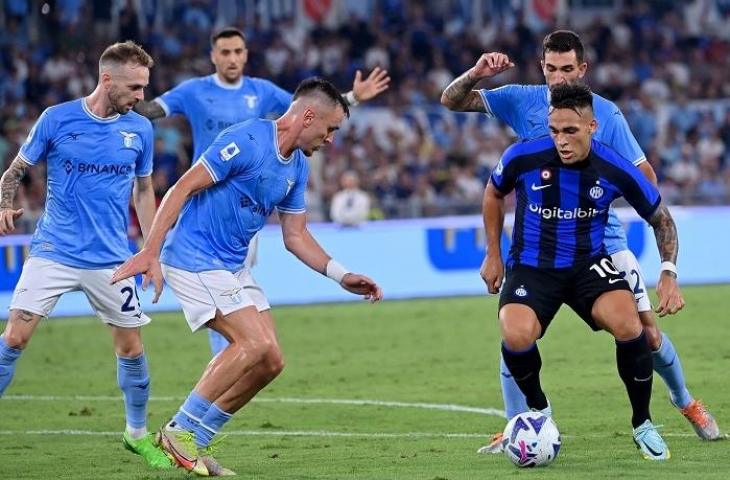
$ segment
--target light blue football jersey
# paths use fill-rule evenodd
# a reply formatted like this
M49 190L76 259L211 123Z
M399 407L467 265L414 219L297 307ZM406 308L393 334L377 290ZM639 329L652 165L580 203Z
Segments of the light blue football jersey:
M292 100L291 94L267 80L253 77L244 76L237 85L229 85L222 82L216 74L195 78L185 81L156 99L167 115L183 114L191 125L195 162L223 130L235 124L254 118L263 118L270 114L282 114L287 110Z
M305 212L305 195L309 169L308 162L302 151L297 148L287 159L279 152L276 133L276 123L270 120L252 119L224 130L199 158L216 183L187 201L175 226L167 236L161 255L162 263L191 272L218 270L239 271L246 257L249 243L264 224L275 207L279 212L296 214Z
M149 120L132 111L126 114L103 118L96 116L88 109L85 99L78 99L50 107L43 112L29 134L17 156L32 166L45 159L47 164L47 194L45 210L38 222L31 244L30 255L45 258L70 267L89 269L109 268L121 264L131 255L128 239L129 202L135 177L150 176L153 166L153 129Z
M521 140L532 140L550 133L548 126L549 92L547 85L508 85L493 89L481 89L480 93L488 114L504 122L512 128ZM636 166L646 160L645 156L631 132L621 111L614 103L594 93L593 100L594 115L598 123L598 129L592 138L606 144ZM608 221L605 231L604 244L609 255L629 248L623 227L614 210L610 208Z

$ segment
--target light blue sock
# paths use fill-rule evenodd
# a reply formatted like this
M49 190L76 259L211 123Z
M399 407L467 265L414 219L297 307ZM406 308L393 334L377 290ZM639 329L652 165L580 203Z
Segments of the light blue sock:
M508 369L502 356L500 354L500 381L506 417L509 421L518 414L529 410L525 397Z
M15 367L15 363L21 354L22 350L10 347L5 342L4 337L0 336L0 397L2 397L5 390L13 378Z
M666 334L662 333L662 340L660 348L656 351L652 352L654 370L662 377L669 390L672 401L678 408L684 408L690 404L693 399L686 387L682 366L679 358L673 344Z
M203 417L211 406L211 402L193 390L173 418L176 427L192 432L194 432Z
M130 358L117 356L117 376L118 384L124 395L125 413L127 423L130 427L137 428L142 428L146 426L147 404L150 393L150 379L145 355L143 354L135 358Z
M196 445L200 448L204 448L208 446L213 438L228 421L232 418L232 414L222 411L218 406L213 403L203 417L194 431Z
M225 337L216 331L212 329L208 329L209 335L209 342L211 350L213 357L214 357L228 346L229 344Z

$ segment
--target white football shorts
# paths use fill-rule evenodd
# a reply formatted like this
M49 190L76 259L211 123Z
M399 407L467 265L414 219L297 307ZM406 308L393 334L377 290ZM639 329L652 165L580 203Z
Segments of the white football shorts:
M216 310L220 310L223 315L251 306L255 306L259 312L269 310L270 306L264 292L256 283L249 269L245 268L235 273L224 270L216 270L200 272L191 272L162 264L162 270L166 283L171 288L181 305L186 319L193 333L215 317Z
M651 303L639 265L638 261L633 253L627 249L615 253L611 255L612 262L617 269L624 274L624 277L628 282L631 289L634 294L639 313L652 310Z
M148 324L151 320L142 311L138 297L134 278L126 279L111 286L110 279L115 269L82 269L68 266L40 257L29 257L24 264L20 278L16 286L10 305L10 309L24 310L45 317L50 315L60 297L67 292L83 291L97 315L103 322L125 328L133 328Z

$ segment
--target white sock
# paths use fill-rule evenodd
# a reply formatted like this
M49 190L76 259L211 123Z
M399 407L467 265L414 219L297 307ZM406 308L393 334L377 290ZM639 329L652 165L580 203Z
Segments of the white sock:
M146 427L136 428L129 425L126 426L126 431L127 433L132 439L137 440L144 437L146 434L147 436L147 431Z

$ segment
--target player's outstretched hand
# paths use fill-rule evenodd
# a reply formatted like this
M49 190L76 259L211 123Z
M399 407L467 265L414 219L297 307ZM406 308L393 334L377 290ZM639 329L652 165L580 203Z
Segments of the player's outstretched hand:
M16 210L11 208L4 208L0 210L0 236L5 235L11 233L15 229L14 222L24 213L24 209L21 208Z
M668 314L673 315L682 309L685 304L682 294L677 282L677 279L667 272L661 272L656 288L659 303L655 310L660 318Z
M483 53L471 70L472 77L480 79L483 78L488 78L496 75L514 67L515 65L506 54L495 52Z
M163 289L163 277L159 260L156 256L144 249L139 252L130 258L114 272L111 278L112 285L117 282L141 273L143 276L142 290L146 290L150 282L154 285L155 295L152 302L156 304Z
M388 89L390 80L387 70L385 70L379 67L375 67L368 77L364 80L362 80L362 72L357 70L352 89L355 99L359 102L363 102L371 99Z
M483 262L480 270L480 274L487 287L489 293L494 294L499 293L502 284L504 271L503 263L501 257L497 256L491 256L487 255Z
M346 290L355 294L362 295L372 303L374 303L382 299L383 295L381 288L371 279L364 275L351 273L347 273L341 280L340 285Z

